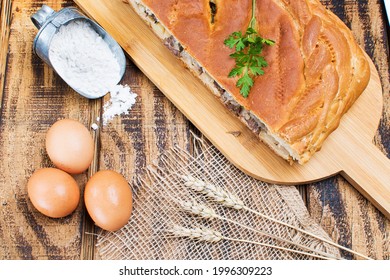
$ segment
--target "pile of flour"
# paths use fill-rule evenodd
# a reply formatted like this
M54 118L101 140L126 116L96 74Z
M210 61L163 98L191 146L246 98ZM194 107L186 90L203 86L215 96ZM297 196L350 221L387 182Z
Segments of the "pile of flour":
M116 85L110 89L110 100L104 103L103 110L103 125L106 125L113 118L118 115L126 114L132 107L136 101L137 94L131 91L131 89L128 85L122 86L124 85Z
M69 24L61 26L59 30L54 36L51 42L49 52L50 61L57 72L70 86L83 92L93 97L100 97L104 95L114 86L120 81L120 66L117 60L105 41L91 26L87 21L81 20L73 20Z
M131 91L130 87L116 84L120 81L120 65L112 52L101 36L95 31L87 21L81 20L73 20L69 24L61 26L51 41L49 52L50 61L57 72L64 80L68 84L72 87L81 91L92 97L100 97L110 92L110 99L103 105L103 124L105 125L116 116L128 113L135 103L137 95ZM92 129L97 129L96 124Z

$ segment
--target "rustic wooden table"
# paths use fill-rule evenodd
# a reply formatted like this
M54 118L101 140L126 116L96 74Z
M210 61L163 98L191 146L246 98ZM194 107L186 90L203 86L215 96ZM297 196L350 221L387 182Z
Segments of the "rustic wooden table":
M51 166L44 147L44 139L47 129L59 118L74 118L88 126L95 121L104 100L89 101L75 93L46 65L32 53L32 43L37 31L30 20L30 16L45 3L57 11L63 7L74 5L73 1L44 1L0 0L0 219L0 259L100 259L94 248L95 237L89 233L96 231L81 202L75 213L63 219L51 219L43 216L34 209L26 195L26 182L36 168ZM97 169L113 169L123 174L130 182L135 174L142 174L149 163L165 150L175 144L185 147L190 141L189 130L194 128L148 79L128 60L124 83L128 83L139 96L138 102L130 115L115 119L111 124L100 129L100 135L93 132L96 142L96 154L90 172L75 176L80 186L84 186L89 175ZM390 221L386 218L347 182L340 175L317 183L298 187L312 217L324 228L334 241L376 259L390 259ZM386 155L390 154L390 95L388 33L383 1L379 0L360 1L332 0L322 0L323 4L336 13L352 30L357 40L372 59L379 72L383 88L384 100L384 111L374 142ZM348 253L345 258L353 258Z

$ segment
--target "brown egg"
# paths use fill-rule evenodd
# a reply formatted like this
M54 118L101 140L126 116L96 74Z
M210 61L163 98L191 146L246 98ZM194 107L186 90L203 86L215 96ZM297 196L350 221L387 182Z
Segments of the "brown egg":
M67 119L56 121L49 129L46 136L46 149L49 157L56 167L69 173L76 174L84 172L90 165L93 159L94 147L93 140L90 133L86 127L78 121Z
M36 209L43 214L50 217L55 218L65 217L71 213L77 208L80 198L80 190L76 182L72 176L61 170L54 168L44 168L35 171L28 181L27 188L29 198Z
M87 183L84 192L84 197L86 208L93 221L101 228L110 231L116 231L125 225L130 218L132 210L132 192L125 178L117 172L108 170L100 171L94 174Z

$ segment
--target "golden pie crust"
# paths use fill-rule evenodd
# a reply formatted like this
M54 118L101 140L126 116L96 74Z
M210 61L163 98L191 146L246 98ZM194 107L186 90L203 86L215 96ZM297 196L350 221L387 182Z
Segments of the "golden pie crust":
M220 98L222 102L278 154L289 161L295 160L302 164L308 161L313 154L320 149L327 136L338 127L341 118L364 90L368 83L370 76L369 65L364 53L356 42L347 26L335 15L316 0L257 0L256 9L256 29L262 37L274 40L277 44L263 49L263 54L269 65L265 69L265 75L256 77L248 98L243 98L236 86L237 78L228 78L228 74L235 64L235 60L229 57L233 50L224 45L224 40L234 31L246 32L251 16L252 0L167 0L163 1L149 0L129 0L130 4L172 51L177 56ZM211 5L215 6L215 13L212 12Z

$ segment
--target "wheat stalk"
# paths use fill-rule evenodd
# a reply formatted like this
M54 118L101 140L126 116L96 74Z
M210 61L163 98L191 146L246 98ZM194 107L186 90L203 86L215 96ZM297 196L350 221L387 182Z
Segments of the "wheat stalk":
M191 201L183 202L179 203L184 210L194 215L200 216L200 217L208 219L212 219L214 218L226 221L263 235L276 240L280 242L289 244L300 248L301 249L321 255L331 259L336 259L335 257L325 252L320 251L292 241L280 237L273 234L268 233L264 231L253 228L246 225L225 217L219 215L211 208L204 205L198 204L195 200Z
M184 180L184 185L188 187L197 192L203 193L209 198L219 203L223 206L239 210L243 209L256 215L274 222L280 224L317 239L348 252L361 257L362 259L372 260L372 259L362 254L340 245L334 242L297 227L276 219L252 209L248 207L237 197L229 192L218 186L205 182L194 177L190 175L183 175L179 176Z
M282 247L270 244L248 240L231 238L224 236L218 231L206 227L186 228L181 226L175 225L172 230L168 231L177 237L186 237L195 240L203 241L212 243L216 243L222 240L226 240L231 241L240 242L258 245L271 248L278 249L294 253L305 255L316 258L330 260L330 258L324 257L309 253L287 248Z

